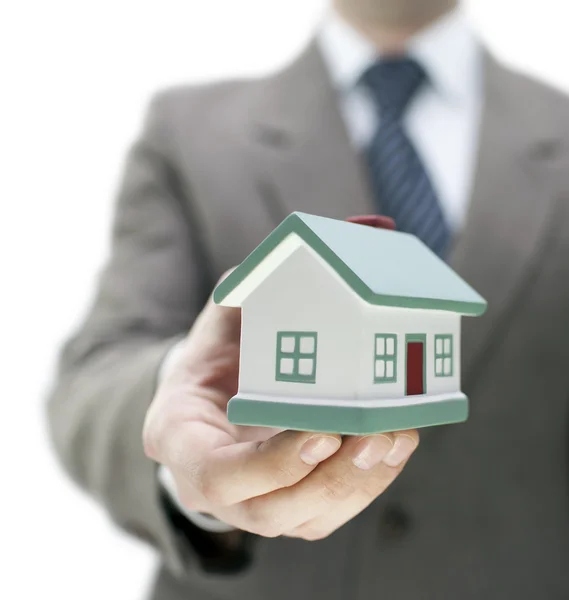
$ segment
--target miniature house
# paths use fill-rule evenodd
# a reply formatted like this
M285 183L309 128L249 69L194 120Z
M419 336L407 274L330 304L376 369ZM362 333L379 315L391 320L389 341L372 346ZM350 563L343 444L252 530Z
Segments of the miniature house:
M295 212L285 219L214 291L214 301L220 305L242 308L241 357L238 394L229 402L228 415L232 423L348 434L362 434L465 421L468 413L468 400L460 389L461 317L483 314L487 302L413 235Z

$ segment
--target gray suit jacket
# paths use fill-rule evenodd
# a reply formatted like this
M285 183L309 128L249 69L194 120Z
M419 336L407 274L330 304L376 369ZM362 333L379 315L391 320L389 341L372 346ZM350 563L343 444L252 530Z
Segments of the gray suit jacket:
M155 544L165 563L154 596L162 600L264 600L373 598L439 600L568 598L569 590L569 103L563 95L499 65L488 55L485 60L485 102L475 187L466 226L450 258L454 267L489 300L489 310L482 319L464 319L463 386L471 399L471 417L467 424L423 430L421 447L397 482L367 510L327 540L312 543L289 539L257 539L252 566L237 576L212 576L202 570L196 557L179 539L160 502L155 465L144 457L141 442L142 422L154 392L159 364L174 340L189 328L221 272L241 261L290 211L299 210L339 218L375 211L363 170L347 136L320 55L314 45L293 65L271 78L171 90L154 100L143 135L130 154L117 206L111 258L103 274L95 303L82 329L66 346L48 412L56 448L71 475L103 504L121 527Z

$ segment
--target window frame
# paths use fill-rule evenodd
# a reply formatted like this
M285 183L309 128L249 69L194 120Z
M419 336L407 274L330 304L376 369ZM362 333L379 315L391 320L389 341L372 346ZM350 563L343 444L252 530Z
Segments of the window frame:
M314 384L316 383L317 360L318 333L311 331L277 331L275 381L284 382ZM299 367L301 359L308 359L313 361L312 373L308 375L299 373ZM314 340L314 347L313 352L307 353L302 353L300 347L302 338L308 338ZM293 359L293 369L292 373L283 373L281 370L281 363L282 359ZM283 338L293 338L294 342L293 351L282 351L282 342Z
M374 335L374 353L373 368L374 384L395 383L397 382L397 362L398 336L394 333L380 333ZM385 364L385 374L387 371L387 363L393 363L393 374L391 378L385 375L383 377L377 376L377 372L376 368L378 360L383 360ZM377 347L379 338L384 340L384 354L378 354ZM387 340L393 340L394 344L394 351L392 355L387 353Z
M435 377L440 378L454 377L454 334L434 334L434 360L433 365ZM450 359L450 369L449 373L445 373L444 364L445 359ZM437 360L442 360L442 370L439 374L437 370ZM437 352L437 343L440 339L442 343L442 353ZM445 350L445 341L450 341L450 350L447 354Z

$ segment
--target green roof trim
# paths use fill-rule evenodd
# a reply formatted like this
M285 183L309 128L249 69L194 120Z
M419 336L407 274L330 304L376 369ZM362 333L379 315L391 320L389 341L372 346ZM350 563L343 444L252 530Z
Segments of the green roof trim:
M442 260L414 236L396 231L377 229L367 226L296 212L290 215L233 271L215 288L213 296L215 302L219 304L252 273L255 268L292 233L296 234L333 268L351 289L365 301L372 305L450 311L477 317L486 311L487 302Z

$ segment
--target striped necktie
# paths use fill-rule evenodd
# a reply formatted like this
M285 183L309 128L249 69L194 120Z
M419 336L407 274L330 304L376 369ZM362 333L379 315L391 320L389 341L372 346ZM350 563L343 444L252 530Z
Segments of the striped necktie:
M416 61L407 58L378 61L363 74L362 82L370 91L380 116L380 124L367 151L368 164L372 187L380 212L394 219L398 230L414 234L438 255L444 258L450 245L451 231L446 221L436 194L425 168L405 130L403 119L407 107L416 92L426 81L426 72Z

